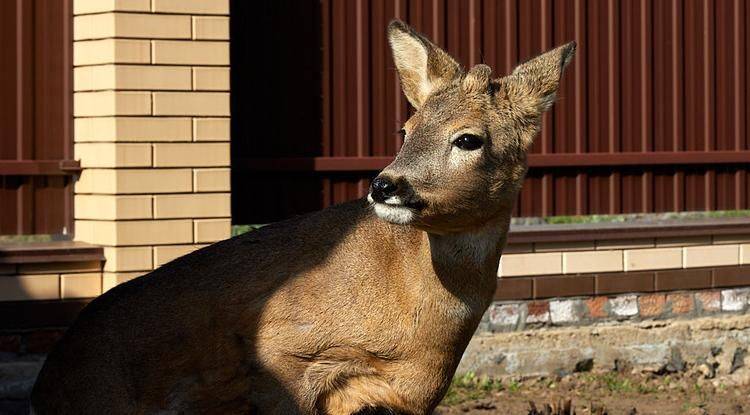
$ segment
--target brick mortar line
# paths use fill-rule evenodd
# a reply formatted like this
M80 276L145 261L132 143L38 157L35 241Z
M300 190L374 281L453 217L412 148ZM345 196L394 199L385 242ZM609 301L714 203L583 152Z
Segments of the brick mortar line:
M208 191L204 192L198 191L193 191L189 192L184 192L150 193L76 193L76 195L87 196L145 196L180 195L188 195L213 194L230 194L232 191L223 191L219 192L215 191ZM518 278L524 278L523 276Z
M177 195L185 195L204 194L211 193L230 194L232 191L216 192L212 191L206 192L200 192L192 191L190 192L183 192L161 193L76 193L76 195L87 196L146 196ZM79 220L85 220L84 218Z
M110 245L100 244L101 247L106 248L124 248L147 247L162 247L178 245L204 245L208 246L222 241L223 240L218 240L211 242L195 242L194 237L192 242L176 243L172 242L163 244L159 244L151 243L139 245L128 244L124 245ZM101 271L103 272L112 273L131 272L131 271ZM140 272L138 271L132 271L133 272Z
M202 94L223 94L230 95L230 90L203 90L181 89L172 89L174 90L164 89L157 90L151 89L99 89L97 90L84 90L74 92L77 94L87 94L103 92L133 92L147 94L151 95L151 101L153 104L153 94L164 93L179 93ZM232 115L209 115L188 114L184 115L172 115L172 117L178 117L182 116L191 117L223 117L228 118ZM87 116L75 117L78 118L89 118L112 117L117 115L112 115L110 116ZM155 117L159 115L151 113L147 114L141 114L140 117Z
M90 116L75 116L74 119L90 119L113 118L189 118L210 119L221 118L226 119L230 119L232 115L163 115L156 115L150 114L136 115L132 115L112 115Z
M72 43L105 40L130 40L147 42L162 41L188 42L193 43L223 43L230 44L231 40L229 39L202 39L204 38L195 39L191 37L175 37L171 38L157 37L149 37L115 36L110 36L106 37L96 37L80 39L74 39Z
M197 221L205 220L226 219L230 219L232 216L217 216L195 217L170 217L158 218L114 219L103 219L99 218L95 219L81 218L75 218L79 221L100 222L108 222L106 223L115 222L119 223L136 222L164 221L189 220ZM184 245L184 243L171 243L174 245Z
M109 115L105 116L77 116L73 119L97 119L108 118L112 119L117 118L158 118L181 119L189 119L193 118L202 119L224 119L228 120L231 119L231 115L212 116L200 115Z
M102 11L86 13L73 14L74 17L85 16L92 16L112 14L125 14L148 15L173 16L184 16L207 17L224 17L231 18L231 11L226 13L217 13L213 14L209 13L189 12L174 12L152 11L116 10L111 10L107 11Z
M165 64L143 63L96 63L98 64L80 65L74 67L77 68L86 68L109 67L128 67L151 68L157 68L163 66L172 68L177 67L181 67L187 69L189 68L207 66L196 64L197 65L189 64ZM208 67L217 67L214 65L208 65ZM229 65L224 65L228 68L229 68Z
M189 136L192 142L196 142L196 124L195 117L191 117L189 124L190 134ZM225 141L231 143L231 117L223 117L230 121L230 139ZM192 75L193 71L191 68L191 82L194 82ZM193 191L195 191L195 185L193 182L192 185ZM230 166L231 164L231 146L230 148ZM230 112L231 110L231 96L230 98Z
M76 93L108 92L144 92L157 93L161 92L172 93L176 92L195 93L220 93L231 94L231 89L193 89L192 85L190 89L157 89L159 90L151 89L127 89L113 88L93 89L77 90L73 92ZM230 116L222 116L226 118ZM149 116L148 114L143 116ZM222 117L221 115L216 117Z
M188 140L152 141L95 141L78 141L73 144L84 146L99 145L111 146L116 147L112 150L121 150L127 147L142 146L159 146L172 144L173 146L188 144L195 144L196 146L203 144L231 144L231 140L222 139L220 140L208 139ZM100 166L100 167L88 165L89 166L82 166L83 169L127 169L138 168L138 166ZM157 168L160 166L153 166L149 165L144 167L150 167ZM190 167L199 168L204 166L187 166Z
M125 171L140 170L149 171L172 170L195 169L227 168L231 168L231 165L208 165L204 166L165 167L157 166L147 166L125 167L83 167L82 170L108 170ZM222 142L208 141L192 141L188 142L174 142L174 144L203 144L207 143L226 144L230 142L226 141ZM196 193L193 191L189 192L174 192L177 193Z
M231 165L206 165L204 166L171 166L167 167L159 166L125 167L85 167L81 170L98 170L131 171L135 170L150 171L181 170L196 169L231 168ZM203 144L209 144L213 143L218 144L226 144L230 142L226 141L222 142L204 141L192 141L188 142L174 142L174 144L194 144L198 145ZM189 192L175 192L178 193L191 193ZM149 144L147 141L142 144Z
M125 171L134 170L153 171L176 170L208 169L215 168L227 168L231 166L221 165L223 166L192 166L182 167L178 166L160 167L86 167L82 170L110 170ZM204 141L187 141L183 142L174 142L174 144L211 144L209 143L224 144L229 143L229 141L220 142ZM140 142L143 144L154 144L150 142ZM168 144L171 142L164 142L164 144ZM179 194L184 192L175 192ZM95 142L91 143L95 145Z
M77 39L73 43L80 42L106 40L114 39L112 40L128 40L151 41L178 41L201 42L224 42L229 43L229 40L219 40L199 39L195 39L188 37L161 38L147 37L129 37L116 36L112 37L97 37L93 38Z
M76 65L74 65L73 68L79 68L101 66L116 65L143 66L152 66L157 67L161 66L170 67L182 67L205 68L230 68L232 65L223 63L221 64L181 63L177 64L167 63L134 63L112 62L101 62L103 63Z
M189 17L190 23L190 36L192 40L198 40L194 37L196 37L195 28L195 20L194 15L190 14L190 19ZM152 14L156 14L159 15L157 13L153 11L153 0L151 3ZM173 14L171 15L175 15L179 16L179 14Z
M216 216L196 217L193 216L189 217L175 217L153 218L120 219L82 218L75 218L76 221L98 222L117 223L140 222L170 221L179 220L206 220L227 219L231 219L231 216ZM188 243L173 243L173 245L184 245Z
M201 143L231 143L231 140L189 140L191 141L183 140L147 141L135 141L113 140L109 141L99 140L97 141L76 141L75 144L147 144L178 144ZM115 169L108 167L102 167L100 168L94 168L97 169ZM82 169L90 169L93 167L85 167ZM212 168L210 167L195 167L198 168Z

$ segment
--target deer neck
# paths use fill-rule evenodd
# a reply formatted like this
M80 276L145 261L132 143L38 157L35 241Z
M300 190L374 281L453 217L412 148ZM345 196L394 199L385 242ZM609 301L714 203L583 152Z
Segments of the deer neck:
M504 245L509 224L509 219L493 221L475 230L457 233L443 234L427 233L428 243L422 245L425 251L422 256L428 259L436 278L434 282L468 305L484 309L494 293L501 250Z

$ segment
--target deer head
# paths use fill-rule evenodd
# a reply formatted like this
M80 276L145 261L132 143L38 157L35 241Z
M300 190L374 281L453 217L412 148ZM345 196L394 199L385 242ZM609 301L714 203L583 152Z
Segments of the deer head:
M492 70L485 64L475 65L467 72L443 50L402 22L393 20L388 28L389 41L404 94L416 111L403 125L404 144L394 160L372 182L368 198L380 219L399 224L410 224L432 233L448 233L470 231L481 227L499 217L508 216L526 171L526 154L541 125L542 114L553 105L563 70L573 57L576 45L572 42L544 53L516 67L511 74L500 78L492 78Z

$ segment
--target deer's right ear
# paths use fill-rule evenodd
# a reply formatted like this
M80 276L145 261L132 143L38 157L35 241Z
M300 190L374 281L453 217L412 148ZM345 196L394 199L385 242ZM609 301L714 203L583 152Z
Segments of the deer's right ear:
M430 94L460 75L461 71L460 65L444 51L419 34L406 24L398 20L393 20L388 27L388 37L394 59L404 93L409 101L418 110Z
M510 76L504 78L500 81L505 83L508 95L514 100L517 108L523 108L533 116L537 116L551 108L555 100L555 96L558 89L563 71L573 58L576 48L576 42L570 42L542 54L521 64L515 68Z

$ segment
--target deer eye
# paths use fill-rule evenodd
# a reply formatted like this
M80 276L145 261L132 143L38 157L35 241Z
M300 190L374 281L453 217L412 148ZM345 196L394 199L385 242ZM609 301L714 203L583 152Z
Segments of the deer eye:
M463 134L454 140L452 144L457 147L463 150L469 151L478 149L484 144L481 138L475 135L469 134Z

